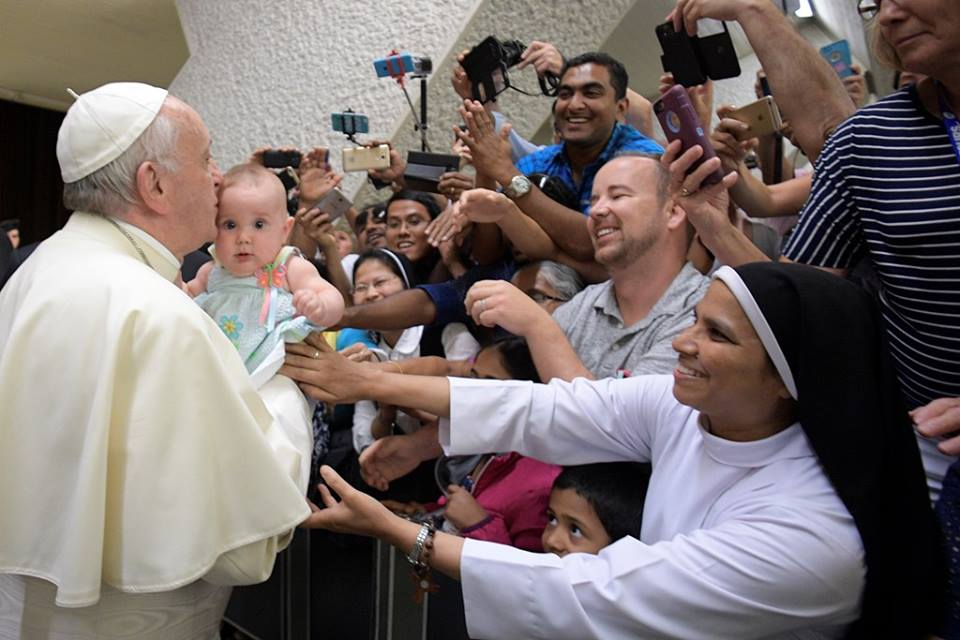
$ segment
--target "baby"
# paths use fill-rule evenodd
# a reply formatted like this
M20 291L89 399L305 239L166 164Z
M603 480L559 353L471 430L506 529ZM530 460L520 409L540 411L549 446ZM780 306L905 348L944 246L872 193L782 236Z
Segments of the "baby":
M321 277L314 265L298 255L294 247L284 246L295 219L287 215L285 190L281 182L272 172L257 164L241 164L228 171L221 186L215 245L211 250L215 262L202 265L195 278L186 285L188 292L215 321L238 349L249 372L253 373L266 361L275 362L284 342L300 341L309 333L334 324L340 320L345 305L341 294Z
M632 536L639 540L643 508L651 473L650 464L627 462L611 462L564 467L554 482L547 512L547 525L542 534L543 550L562 556L576 552L596 554L603 548L625 536Z

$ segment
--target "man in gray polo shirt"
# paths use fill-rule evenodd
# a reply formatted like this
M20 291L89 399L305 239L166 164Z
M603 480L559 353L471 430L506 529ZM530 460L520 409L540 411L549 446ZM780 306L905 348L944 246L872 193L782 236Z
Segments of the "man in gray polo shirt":
M669 175L654 155L624 154L609 161L596 175L588 224L596 261L608 271L611 280L590 286L555 311L552 318L511 291L509 283L486 281L475 284L465 302L478 324L497 325L510 332L526 337L542 380L584 377L608 377L671 372L676 364L676 354L670 343L682 330L693 323L693 308L705 293L710 281L685 260L690 238L684 212L675 206L669 194Z

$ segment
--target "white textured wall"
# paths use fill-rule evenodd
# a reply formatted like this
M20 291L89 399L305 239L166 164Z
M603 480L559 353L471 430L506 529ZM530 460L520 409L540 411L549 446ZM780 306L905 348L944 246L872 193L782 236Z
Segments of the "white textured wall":
M329 129L329 114L349 107L370 117L371 135L392 139L401 149L420 148L407 105L400 90L391 79L377 79L371 61L396 48L433 58L435 70L428 87L430 139L435 151L447 151L452 140L451 127L459 121L455 111L457 99L448 83L455 55L493 33L503 39L555 41L567 55L597 48L636 0L583 0L576 2L501 0L405 0L401 3L378 3L367 0L304 2L285 0L266 3L249 0L176 0L191 56L171 86L171 91L198 109L212 131L215 157L224 168L243 160L252 149L260 145L331 146L334 166L339 167L339 150L346 140ZM518 130L532 135L550 112L550 99L511 92L501 103ZM539 90L533 70L516 74L516 83L531 91ZM355 194L365 181L361 174L348 174L344 184L347 193ZM409 85L415 104L419 105L419 86ZM371 197L369 187L359 197Z
M290 144L304 149L316 145L333 147L332 160L339 168L339 148L345 145L345 137L330 130L330 113L350 108L369 115L372 136L391 137L407 104L391 79L377 79L371 61L396 48L442 59L480 0L446 0L442 5L428 0L405 0L401 3L350 1L177 0L177 7L192 56L169 88L197 109L205 120L214 139L214 155L224 169L243 160L256 146ZM349 174L343 186L351 193L363 179L359 174Z

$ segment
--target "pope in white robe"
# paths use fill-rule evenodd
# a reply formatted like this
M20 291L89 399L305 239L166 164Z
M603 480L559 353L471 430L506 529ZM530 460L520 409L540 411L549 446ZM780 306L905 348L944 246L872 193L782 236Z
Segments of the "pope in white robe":
M217 326L176 284L179 262L163 245L138 228L95 214L76 212L63 229L43 243L0 292L0 542L0 638L126 637L175 639L215 636L232 585L256 583L269 578L277 552L287 545L294 527L310 513L297 479L304 451L291 446L253 387L237 352ZM269 385L294 386L290 380L277 375Z

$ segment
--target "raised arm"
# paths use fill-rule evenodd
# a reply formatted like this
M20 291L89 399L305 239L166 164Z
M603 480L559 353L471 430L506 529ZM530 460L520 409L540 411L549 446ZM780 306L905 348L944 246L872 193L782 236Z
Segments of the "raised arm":
M476 283L468 292L465 303L475 322L479 325L492 327L496 325L513 334L525 337L540 378L545 382L557 378L568 381L579 377L594 379L593 374L582 363L563 331L546 311L524 293L508 282L488 280Z
M591 258L587 260L579 260L562 251L544 229L522 211L516 204L501 193L485 189L477 189L463 193L456 209L470 220L478 224L495 223L514 247L528 258L534 260L551 260L569 266L578 272L584 280L591 283L604 281L609 277L605 270Z
M818 156L825 141L838 125L855 111L855 107L835 71L795 29L769 0L679 0L670 16L677 31L684 27L689 35L696 33L696 21L703 18L737 21L742 27L768 78L773 93L784 115L791 123L800 146L812 161Z
M477 171L492 178L502 187L508 186L513 178L522 174L510 158L510 146L504 133L497 134L492 119L478 102L465 101L459 112L468 126L466 133L455 128L455 133L470 149ZM570 209L554 201L534 185L528 193L518 198L517 205L544 229L561 250L579 260L592 260L593 249L586 223L586 218L581 212Z
M295 255L287 264L287 281L293 294L293 304L296 310L316 324L325 327L334 325L341 319L344 309L344 299L340 292L320 276L313 264Z
M345 310L339 326L362 329L385 330L404 329L419 325L427 325L433 323L436 317L436 307L428 294L422 289L414 288L401 291L389 297L371 303L349 307Z

